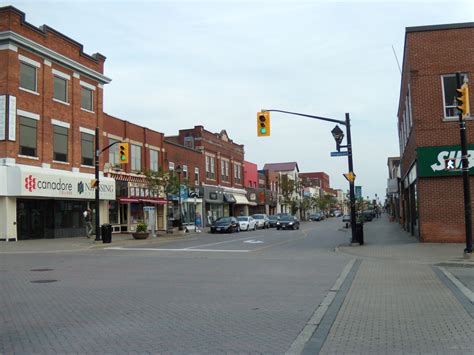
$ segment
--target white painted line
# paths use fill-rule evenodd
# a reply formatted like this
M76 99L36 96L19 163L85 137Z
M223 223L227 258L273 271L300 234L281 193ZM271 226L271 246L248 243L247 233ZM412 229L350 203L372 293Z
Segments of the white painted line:
M258 240L251 239L253 240L247 240L242 243L255 244L260 244L265 242Z
M336 281L334 285L330 290L322 302L315 311L312 316L298 336L293 343L290 348L285 354L288 355L301 354L303 350L305 345L309 340L319 325L329 307L332 303L337 293L348 274L355 263L356 259L352 259L345 267Z
M188 248L190 249L199 248L204 247L217 245L229 243L246 240L249 238L247 236L246 238L234 239L226 241L219 242L206 244L202 245L194 246Z
M196 251L205 252L235 252L237 253L248 252L251 250L230 250L208 249L197 249L185 248L179 249L151 248L134 248L114 247L108 247L110 248L105 248L103 249L112 250L117 250L138 251L183 251L187 252L191 251L192 252Z
M474 303L474 293L463 284L453 275L447 270L443 267L439 267L440 270L448 277L464 295L469 299L471 303Z

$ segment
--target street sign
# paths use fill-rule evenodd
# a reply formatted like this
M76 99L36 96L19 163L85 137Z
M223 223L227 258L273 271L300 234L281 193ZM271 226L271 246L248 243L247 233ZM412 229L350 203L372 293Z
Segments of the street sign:
M352 183L353 182L354 182L356 177L355 172L354 174L351 170L351 172L343 174L343 175L348 181Z
M332 157L347 156L348 156L348 152L347 151L344 151L340 152L330 152L330 156Z

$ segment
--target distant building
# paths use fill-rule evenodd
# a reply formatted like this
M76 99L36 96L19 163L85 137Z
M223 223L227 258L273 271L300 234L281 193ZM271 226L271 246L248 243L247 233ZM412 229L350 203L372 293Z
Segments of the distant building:
M328 193L330 192L330 180L329 175L323 172L305 172L299 174L300 178L302 179L304 184L308 184L308 186L317 186L321 188L323 190Z
M460 171L460 136L456 103L456 72L462 73L463 78L468 79L471 87L470 103L471 109L474 103L472 86L474 69L473 51L474 45L474 23L459 23L453 24L412 27L406 28L402 74L398 111L398 128L401 157L401 222L406 230L424 242L465 242L464 204L463 199L463 183ZM474 129L471 118L467 120L467 139L470 158L470 170L471 200L474 200L474 180L472 176L474 172ZM456 158L455 170L447 170L445 159Z

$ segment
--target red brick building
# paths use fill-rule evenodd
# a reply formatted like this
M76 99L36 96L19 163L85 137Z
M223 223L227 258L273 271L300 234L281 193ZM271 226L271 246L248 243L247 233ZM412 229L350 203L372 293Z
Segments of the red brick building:
M147 185L144 173L148 171L157 171L164 166L164 135L159 132L116 118L104 113L103 132L101 144L102 148L117 142L129 142L129 164L120 164L119 159L118 144L111 146L104 154L104 167L105 175L112 178L116 181L117 200L109 203L109 222L113 225L113 232L133 232L139 222L145 222L150 225L154 223L157 230L164 230L166 226L166 207L167 203L166 196L157 191L150 190ZM150 217L150 213L157 218Z
M0 182L0 239L20 239L54 237L66 237L84 235L85 231L82 213L88 207L95 209L93 202L94 192L89 183L94 177L94 145L96 126L102 133L103 119L103 87L112 80L103 74L105 57L98 53L91 55L84 53L82 45L46 25L38 28L25 21L25 14L12 6L0 8ZM107 201L115 199L115 186L112 179L103 178L101 186L101 220L107 222ZM101 166L105 163L101 156Z
M329 175L323 172L311 172L307 173L300 173L299 175L305 185L316 187L319 187L327 193L331 193L330 182L330 180Z
M460 134L455 100L456 92L456 82L455 73L459 72L472 83L474 69L474 23L415 27L406 28L403 66L398 111L398 128L401 156L402 222L405 229L425 242L463 242L465 238L463 192L463 184L460 172L446 169L445 158L456 158L456 169L460 164ZM474 181L472 177L474 170L474 129L471 118L467 118L467 139L470 158L470 169L471 199L474 199ZM471 90L471 108L473 103Z
M219 133L215 133L205 130L203 126L196 126L191 129L181 129L178 136L166 137L167 141L173 142L202 152L203 164L203 173L201 179L201 183L203 195L203 205L204 220L207 224L218 217L231 215L248 214L248 207L249 203L244 188L244 176L243 172L244 156L244 146L234 143L229 137L225 129Z

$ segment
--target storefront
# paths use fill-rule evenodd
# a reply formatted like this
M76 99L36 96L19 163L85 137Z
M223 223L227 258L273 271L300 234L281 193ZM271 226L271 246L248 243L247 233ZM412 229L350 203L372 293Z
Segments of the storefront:
M108 175L115 180L117 195L117 201L111 202L109 210L109 217L114 233L125 233L134 232L138 223L145 223L150 224L149 214L153 215L156 229L163 232L166 228L166 216L165 216L167 201L157 192L148 188L144 177L126 174L111 173Z
M204 202L205 206L204 207L205 215L203 219L205 226L209 226L217 219L223 216L229 216L228 204L226 204L227 208L225 212L224 207L224 201L223 188L215 186L209 186L207 185L203 187L203 194Z
M202 220L203 212L203 189L198 187L191 189L183 185L180 193L181 195L179 199L177 195L169 195L168 214L169 219L175 228L178 226L179 218L179 212L181 212L181 221L183 226L194 226L196 216L199 212ZM181 203L180 209L179 207L179 203Z
M0 176L4 187L0 191L0 239L9 240L72 237L85 236L85 221L82 213L89 207L96 214L95 197L95 189L90 186L95 175L53 169L19 165L0 166ZM115 200L115 183L113 179L100 176L100 201L99 210L101 223L108 223L108 211L109 201Z

